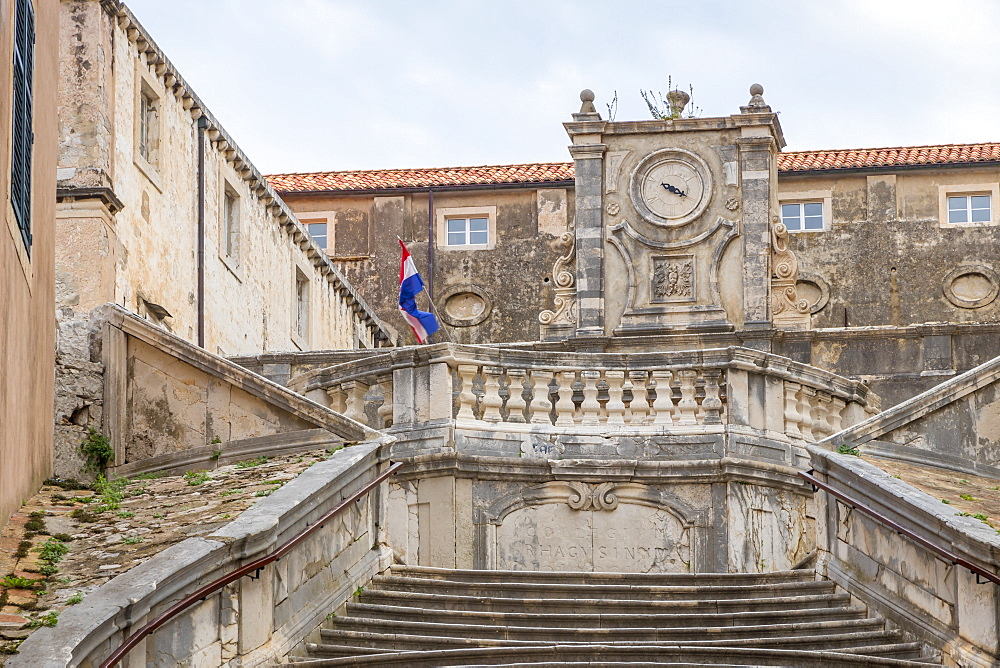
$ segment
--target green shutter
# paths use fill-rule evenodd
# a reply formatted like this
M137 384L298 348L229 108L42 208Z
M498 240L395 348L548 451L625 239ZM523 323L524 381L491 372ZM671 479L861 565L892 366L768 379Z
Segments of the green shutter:
M34 26L34 13L31 0L16 0L13 60L13 91L14 95L12 139L11 200L16 220L26 247L30 254L31 240L31 171L33 136L32 129L33 102L32 97L35 31Z

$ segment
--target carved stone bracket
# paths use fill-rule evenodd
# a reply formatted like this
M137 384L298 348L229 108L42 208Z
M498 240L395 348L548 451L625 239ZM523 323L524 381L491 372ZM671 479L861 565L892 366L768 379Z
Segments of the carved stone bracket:
M771 233L772 248L771 267L771 281L772 317L775 327L782 329L808 329L810 322L810 303L804 299L798 299L796 287L798 276L798 268L797 259L792 251L788 249L789 232L778 216L774 216L772 220Z
M607 482L594 485L575 481L571 481L567 483L572 492L566 502L571 509L585 511L589 510L606 511L611 511L618 507L619 500L614 491L615 483Z
M566 233L560 236L560 242L567 247L567 252L558 258L554 264L552 273L555 286L554 310L543 310L538 317L539 322L544 326L559 325L575 325L577 321L577 305L575 285L575 273L570 269L575 258L575 235L571 233Z

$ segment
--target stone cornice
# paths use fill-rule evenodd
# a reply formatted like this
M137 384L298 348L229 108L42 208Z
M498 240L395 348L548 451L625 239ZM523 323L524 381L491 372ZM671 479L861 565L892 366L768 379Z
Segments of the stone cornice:
M56 198L57 202L80 200L97 199L107 208L109 213L114 214L120 211L124 208L124 204L110 187L58 187L56 191Z

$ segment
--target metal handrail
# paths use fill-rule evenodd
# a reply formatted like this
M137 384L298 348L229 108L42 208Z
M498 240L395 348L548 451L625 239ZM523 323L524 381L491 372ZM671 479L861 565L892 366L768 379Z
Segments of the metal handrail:
M127 638L123 644L104 661L100 664L100 668L110 668L116 664L143 639L182 611L228 584L260 569L278 560L296 546L321 528L330 520L391 476L403 463L397 462L362 488L352 494L273 552L205 585L179 601Z
M951 563L967 569L976 575L977 583L981 577L1000 586L1000 576L984 568L957 555L904 527L882 514L814 477L811 472L798 471L798 475L816 488L822 489L853 508L861 511L901 535L905 536Z

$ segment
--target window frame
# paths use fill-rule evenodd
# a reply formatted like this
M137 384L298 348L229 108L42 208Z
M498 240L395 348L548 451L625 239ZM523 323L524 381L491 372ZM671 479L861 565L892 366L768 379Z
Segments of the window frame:
M218 257L230 272L242 283L244 277L241 268L243 249L243 197L237 184L225 174L226 164L220 168L218 202Z
M1000 217L997 210L997 204L1000 200L1000 183L980 183L978 184L967 184L945 185L938 186L939 196L939 226L943 228L970 228L987 227L1000 225ZM963 197L968 198L969 208L965 209L971 213L971 200L972 196L988 196L990 200L990 216L988 221L950 222L949 198L956 197Z
M320 246L310 232L310 226L316 224L325 224L327 229L325 245L320 247L328 256L332 257L335 252L335 234L336 212L332 211L311 211L309 212L301 212L296 215L299 221L309 234L311 240L318 246Z
M34 6L30 0L15 0L12 36L11 75L11 159L9 179L9 189L10 214L8 218L11 235L21 240L17 251L23 266L29 265L33 240L32 227L32 208L34 135L33 129L34 113L35 43L36 39Z
M163 190L160 182L159 161L162 145L162 108L165 99L159 81L138 60L136 68L134 101L133 162L161 194Z
M832 192L828 190L813 190L809 191L778 193L778 213L781 223L785 224L785 218L782 212L782 206L789 205L820 204L822 213L821 227L816 229L794 229L788 228L788 232L794 234L804 234L819 233L830 230L832 226ZM800 219L804 224L806 216L802 215Z
M292 307L291 338L293 343L301 350L309 349L311 319L310 315L311 297L311 280L306 271L296 263L292 270Z
M495 248L497 239L496 232L496 206L477 206L473 207L447 207L435 209L436 225L436 238L435 245L438 249L450 251L490 250ZM487 220L487 242L483 244L470 244L452 245L448 243L448 221L459 219L470 221L477 218L483 218ZM469 230L468 222L465 229L468 236Z

